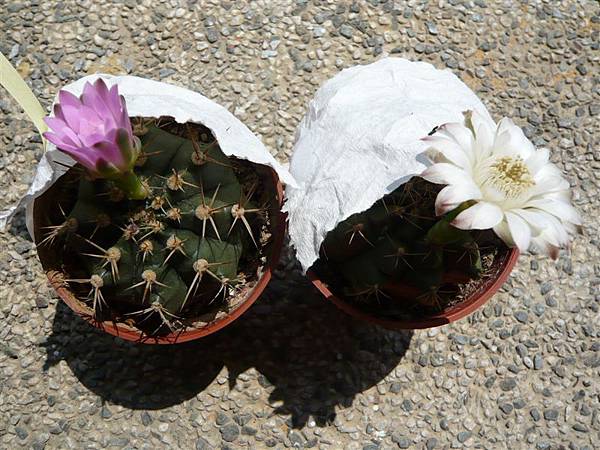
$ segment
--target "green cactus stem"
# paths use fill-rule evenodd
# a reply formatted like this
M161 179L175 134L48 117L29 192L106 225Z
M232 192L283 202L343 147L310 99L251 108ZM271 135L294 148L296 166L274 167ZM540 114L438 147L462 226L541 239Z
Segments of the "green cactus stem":
M74 260L69 271L78 275L66 278L67 283L83 297L97 319L109 319L131 323L152 336L181 330L193 317L227 308L228 302L249 282L256 279L259 266L264 263L264 248L268 241L277 208L275 192L251 163L226 157L206 127L190 124L180 125L169 119L134 119L134 130L141 142L141 149L133 174L120 180L92 179L82 176L67 188L74 200L70 209L61 210L59 223L49 226L38 245L66 249Z
M477 230L467 231L455 228L450 223L461 211L471 205L465 204L440 218L435 216L434 203L439 187L419 178L414 178L363 212L350 216L327 235L321 247L321 255L313 268L338 294L358 305L365 305L375 311L391 311L407 317L415 310L437 312L456 299L463 285L480 279L485 269L482 253L488 254L501 243L491 234Z

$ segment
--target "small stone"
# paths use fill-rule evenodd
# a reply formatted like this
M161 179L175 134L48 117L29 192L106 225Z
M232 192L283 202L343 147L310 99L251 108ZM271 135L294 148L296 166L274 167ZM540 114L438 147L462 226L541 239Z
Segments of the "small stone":
M527 323L528 317L528 316L527 312L523 311L518 311L514 313L514 317L520 322L523 323Z
M340 27L339 32L342 36L348 39L351 39L353 35L353 30L351 26L345 24Z
M402 403L402 409L407 412L410 412L413 408L413 404L411 400L407 399L405 399Z
M513 406L512 404L508 403L504 403L499 406L503 413L508 414L512 412L514 407Z
M521 409L526 406L525 400L524 400L520 398L513 401L513 405L515 409Z
M512 390L516 387L517 383L516 384L516 379L512 378L507 378L503 380L502 380L500 384L501 389L505 392L511 391Z
M112 413L106 405L103 405L100 412L100 416L105 419L112 417Z
M556 421L558 418L559 414L558 410L554 409L548 409L544 411L544 418L549 421Z
M288 437L290 441L294 447L299 448L303 447L305 442L305 440L302 435L299 432L295 431L291 431Z
M428 31L431 35L436 35L438 34L438 30L436 25L434 23L430 22L426 22L426 26Z
M537 370L541 370L543 366L543 359L542 357L539 353L535 355L533 359L534 369Z
M211 450L212 448L213 447L209 444L207 440L201 437L199 437L196 441L196 442L195 446L196 450Z
M392 442L396 443L400 449L406 449L410 447L411 443L411 441L407 438L405 436L396 433L392 434Z
M19 426L17 426L16 428L15 426L15 431L20 440L24 440L28 437L29 433L23 428Z
M575 423L572 428L576 431L583 433L585 433L589 432L589 431L588 427L584 424L580 423Z
M47 308L49 304L48 299L44 296L36 296L35 301L36 307L42 309L43 309Z
M238 437L240 433L240 430L237 424L233 423L229 423L221 428L220 430L222 439L227 442L231 442L235 441Z
M224 425L230 421L230 418L224 413L220 411L218 411L216 415L215 421L218 426L220 426Z
M546 295L547 294L553 290L553 285L549 282L545 282L541 284L540 288L540 292L542 295Z
M426 444L425 443L427 450L432 450L436 448L438 442L436 438L434 437L427 439Z
M248 425L244 425L241 430L241 433L245 435L253 436L257 434L258 430Z
M147 411L143 411L141 414L141 420L143 425L146 426L150 425L151 424L153 420L151 416Z
M539 412L536 408L533 408L530 412L530 414L534 421L536 421L536 422L540 420L541 416Z
M206 31L206 36L207 40L209 43L213 43L217 42L219 38L219 34L217 30L214 28L207 28Z
M163 79L177 72L173 69L169 68L161 68L159 71L159 78Z
M439 367L445 364L445 357L438 353L433 353L430 357L430 362L433 367Z
M462 431L457 434L457 440L461 443L463 443L467 441L471 436L471 432L469 431Z

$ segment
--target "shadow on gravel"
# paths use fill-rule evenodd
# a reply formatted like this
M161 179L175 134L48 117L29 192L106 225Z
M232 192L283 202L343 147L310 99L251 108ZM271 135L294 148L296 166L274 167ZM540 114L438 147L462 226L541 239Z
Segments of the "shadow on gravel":
M320 426L334 421L336 406L348 407L357 394L376 384L395 368L407 350L413 333L392 332L356 321L323 300L307 281L303 281L293 287L281 280L274 280L259 301L243 316L225 329L199 341L171 346L155 346L129 343L97 331L73 314L62 301L58 305L52 333L45 345L47 352L46 369L62 360L66 361L74 373L84 385L106 401L134 409L160 409L180 403L206 389L224 367L228 369L230 389L235 386L238 376L254 366L259 373L258 382L270 392L269 401L275 404L275 413L291 415L291 427L302 428L311 416Z

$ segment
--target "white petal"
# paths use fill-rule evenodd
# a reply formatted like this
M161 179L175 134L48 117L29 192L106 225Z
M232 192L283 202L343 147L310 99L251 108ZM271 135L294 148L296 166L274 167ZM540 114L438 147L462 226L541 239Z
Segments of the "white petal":
M471 168L471 162L468 156L458 144L453 140L446 137L433 135L422 139L425 142L431 146L430 148L440 153L450 162L470 172Z
M515 245L514 241L511 234L506 220L502 220L502 221L492 228L497 236L504 241L506 245L510 247L514 247Z
M471 179L470 175L462 169L450 163L437 163L424 170L420 176L431 183L440 184L461 184Z
M450 224L460 229L490 229L497 225L503 218L503 212L497 205L486 202L479 202L460 213Z
M535 151L525 162L531 174L535 176L544 166L548 164L549 158L549 149L543 148Z
M544 211L532 208L528 209L518 209L512 211L527 222L533 230L533 236L537 237L544 235L546 240L554 246L561 247L569 244L569 234L559 220L550 214Z
M525 207L530 208L537 208L547 212L555 216L562 221L567 221L577 225L582 225L581 218L573 206L566 202L559 200L555 200L547 196L540 198L535 198L528 201Z
M478 187L473 182L464 182L466 183L455 185L450 185L443 188L436 197L435 206L436 215L442 215L456 208L463 202L468 200L481 199L481 193Z
M532 238L530 247L536 248L538 252L543 255L548 256L554 260L558 259L560 247L554 245L545 239L545 236L541 235L537 237Z
M471 116L471 121L475 134L474 152L478 159L481 160L489 156L493 146L496 125L492 122L487 121L482 115L474 111Z
M561 201L570 205L571 197L569 189L569 185L567 181L563 179L559 180L555 179L544 179L528 190L528 197L523 199L523 204L525 205L534 200L544 199L556 201Z
M513 123L511 119L505 118L500 121L497 129L493 147L493 151L494 155L503 156L519 156L525 160L526 160L532 155L535 150L535 148L532 143L528 140L521 129Z
M467 154L471 155L473 144L474 137L470 129L464 125L460 123L448 123L439 127L437 134L447 137L455 141Z
M515 214L511 212L506 212L506 218L509 230L513 240L521 252L525 252L529 247L531 239L531 230L529 226L522 218Z

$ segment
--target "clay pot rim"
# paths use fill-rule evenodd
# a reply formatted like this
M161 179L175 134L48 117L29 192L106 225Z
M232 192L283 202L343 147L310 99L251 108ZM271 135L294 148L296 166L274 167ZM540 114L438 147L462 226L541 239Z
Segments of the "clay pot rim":
M82 304L64 284L54 276L56 272L51 270L46 272L50 284L64 302L79 316L94 327L114 336L133 342L148 344L177 344L191 341L215 333L240 317L243 313L249 309L262 293L270 281L272 274L278 263L283 245L287 223L287 214L281 211L284 202L283 187L275 170L271 167L255 163L268 169L274 182L277 195L277 204L280 209L278 213L278 226L273 232L272 251L260 277L250 293L235 309L223 317L209 322L204 327L174 333L170 333L164 336L151 337L147 336L139 330L121 322L107 321L100 322L91 317ZM34 202L34 210L39 197Z
M329 288L312 269L308 269L307 276L312 283L321 293L325 298L333 303L344 312L359 319L393 330L414 329L424 329L437 327L451 323L466 317L488 301L500 288L508 278L516 263L519 255L518 249L510 248L501 264L501 268L492 282L488 284L482 292L477 292L465 300L439 313L418 319L410 320L397 320L385 319L365 312L353 306L331 292Z

